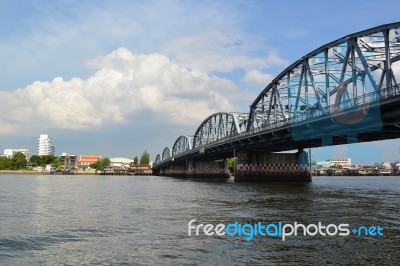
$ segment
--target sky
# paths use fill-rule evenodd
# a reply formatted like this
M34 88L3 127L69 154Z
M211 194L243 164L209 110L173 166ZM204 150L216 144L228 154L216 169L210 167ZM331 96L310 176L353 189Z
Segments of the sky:
M0 150L11 148L27 148L36 153L36 140L40 134L49 134L55 142L57 156L63 152L80 155L98 154L103 156L132 158L147 149L153 159L167 146L171 147L180 135L192 135L203 120L213 113L221 111L248 112L250 104L274 77L299 58L324 44L352 33L380 25L399 21L400 1L336 1L327 3L319 1L161 1L116 0L112 1L59 1L19 0L0 2ZM400 140L392 140L313 150L313 159L320 160L353 156L353 162L365 163L400 160Z

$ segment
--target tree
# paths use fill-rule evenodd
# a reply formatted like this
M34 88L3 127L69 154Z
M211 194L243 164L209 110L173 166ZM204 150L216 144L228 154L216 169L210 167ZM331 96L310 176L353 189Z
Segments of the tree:
M106 157L102 159L102 164L103 168L108 167L110 166L111 162L109 158L107 157Z
M134 160L134 165L138 165L139 161L138 156L135 156L133 160Z
M143 165L148 165L150 162L150 154L145 150L142 155L140 159L140 164Z
M90 164L90 167L97 170L100 170L101 159L99 159L94 163Z
M226 159L228 160L228 164L229 170L231 173L235 173L237 171L235 171L237 167L237 158L228 158L230 159Z
M25 169L27 162L25 155L21 152L18 152L14 154L12 158L12 167L14 170L21 169Z
M92 168L98 170L103 170L105 168L110 166L111 162L109 158L105 157L105 158L100 159L94 163L89 166Z
M1 156L0 159L0 170L11 170L12 168L12 160L9 158Z
M53 155L46 155L48 156L44 156L43 159L45 164L53 164L53 161L57 158Z
M61 158L57 157L54 156L52 161L51 164L53 164L55 167L59 167L61 164L60 159Z
M30 164L31 162L33 166L45 166L45 160L41 157L37 155L32 155L29 161L30 161Z

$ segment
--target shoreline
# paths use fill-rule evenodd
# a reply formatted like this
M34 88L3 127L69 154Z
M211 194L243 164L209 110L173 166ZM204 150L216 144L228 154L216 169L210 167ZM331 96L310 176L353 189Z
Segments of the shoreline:
M36 175L50 175L50 172L42 171L44 172L39 171L27 170L0 170L0 174L19 174Z
M49 171L43 171L25 170L0 170L0 175L5 174L24 175L58 175L56 172L56 174L48 172ZM73 175L96 175L96 173L88 172L80 172L76 173L73 173Z

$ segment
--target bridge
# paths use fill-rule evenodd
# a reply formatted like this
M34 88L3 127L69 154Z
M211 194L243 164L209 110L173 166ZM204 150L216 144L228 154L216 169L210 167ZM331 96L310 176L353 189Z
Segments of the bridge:
M304 149L317 147L400 138L400 90L398 81L400 77L400 22L383 25L352 34L324 45L300 58L277 76L266 86L250 106L249 112L228 113L224 112L212 114L203 121L193 135L183 135L178 137L171 147L166 147L161 154L157 155L152 172L157 175L191 177L202 176L225 177L229 175L227 158L237 158L237 166L235 170L235 181L311 181L308 156Z

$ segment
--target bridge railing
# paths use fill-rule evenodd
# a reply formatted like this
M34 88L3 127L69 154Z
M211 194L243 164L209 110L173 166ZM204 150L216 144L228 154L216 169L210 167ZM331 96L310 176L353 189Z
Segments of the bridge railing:
M359 108L368 105L372 103L378 103L383 100L387 99L400 94L399 88L391 87L389 88L385 88L358 96L341 102L340 105L333 104L328 106L310 111L310 110L305 111L300 114L300 111L296 117L291 117L290 120L291 123L297 123L314 118L322 117L328 115L334 114L338 112L342 112L351 111L355 108ZM280 124L272 126L273 128L280 127Z

